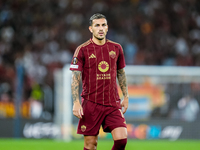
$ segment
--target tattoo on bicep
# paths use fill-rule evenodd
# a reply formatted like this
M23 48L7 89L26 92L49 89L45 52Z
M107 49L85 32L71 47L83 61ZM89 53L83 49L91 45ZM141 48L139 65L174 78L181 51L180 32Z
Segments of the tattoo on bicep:
M117 76L119 83L119 85L122 91L123 95L124 96L128 96L128 90L127 86L126 77L124 69L119 69L121 70L117 70Z
M73 102L77 102L75 101L79 100L79 86L80 82L81 72L79 71L72 71L72 75L71 90L72 94Z

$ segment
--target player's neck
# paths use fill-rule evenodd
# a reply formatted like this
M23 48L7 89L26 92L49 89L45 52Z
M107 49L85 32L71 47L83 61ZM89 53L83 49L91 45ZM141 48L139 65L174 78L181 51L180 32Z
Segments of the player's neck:
M93 37L92 40L95 44L100 45L104 45L106 42L106 38L102 39L103 40L98 40L98 39Z

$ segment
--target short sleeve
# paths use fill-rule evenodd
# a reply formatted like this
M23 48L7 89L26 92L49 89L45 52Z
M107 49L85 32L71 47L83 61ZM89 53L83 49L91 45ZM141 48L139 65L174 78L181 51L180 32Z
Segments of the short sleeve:
M83 67L83 55L82 50L83 48L79 46L80 47L76 47L78 48L76 49L71 62L70 69L70 70L81 71L82 71Z
M125 61L123 50L120 44L119 47L119 54L117 62L117 70L119 70L125 67L126 66Z

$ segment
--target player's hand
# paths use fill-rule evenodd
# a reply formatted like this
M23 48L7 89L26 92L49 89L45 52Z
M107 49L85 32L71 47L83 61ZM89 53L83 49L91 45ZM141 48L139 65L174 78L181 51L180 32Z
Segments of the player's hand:
M128 107L129 100L128 97L123 97L125 98L121 101L121 105L123 114L127 111Z
M73 115L80 119L82 118L83 114L83 109L80 103L81 102L74 102L73 107Z

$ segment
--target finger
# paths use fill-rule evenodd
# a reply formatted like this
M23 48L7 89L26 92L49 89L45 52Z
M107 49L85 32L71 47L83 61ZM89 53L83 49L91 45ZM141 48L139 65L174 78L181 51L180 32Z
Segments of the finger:
M123 101L120 105L122 106L120 107L124 107Z
M83 118L82 117L82 115L81 108L78 112L79 119Z
M82 116L84 115L82 107L80 111L80 112Z
M124 108L123 113L124 115L126 111L126 110Z
M74 116L80 119L80 116L78 112L76 111L74 111L73 114Z
M73 115L77 117L77 115L75 111L73 111Z
M123 111L123 115L127 110L127 107L124 107Z

